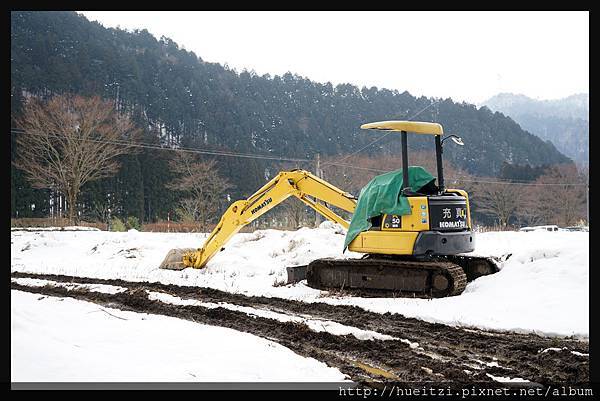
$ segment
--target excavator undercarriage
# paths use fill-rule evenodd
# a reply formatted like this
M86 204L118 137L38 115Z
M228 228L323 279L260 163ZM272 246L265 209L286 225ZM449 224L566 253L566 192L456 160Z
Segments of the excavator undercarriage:
M441 256L433 258L396 257L381 255L366 255L356 259L344 259L326 258L314 260L307 265L287 267L288 284L306 280L310 287L327 290L339 290L363 296L385 296L437 298L462 294L467 283L479 277L498 272L498 265L491 258L463 256Z
M307 268L307 280L312 287L324 289L345 289L366 294L380 295L384 293L395 293L401 296L443 297L457 295L462 293L467 283L466 275L460 266L449 262L433 261L429 262L411 261L380 257L367 257L363 259L348 259L344 260L332 259L319 259L310 263Z

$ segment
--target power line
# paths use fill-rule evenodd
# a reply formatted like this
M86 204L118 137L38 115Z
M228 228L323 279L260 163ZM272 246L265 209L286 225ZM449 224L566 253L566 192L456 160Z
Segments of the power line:
M530 183L522 182L500 181L474 180L457 178L454 180L461 181L469 182L484 183L496 184L507 185L511 185L532 186L586 186L586 184L580 183Z
M77 140L87 141L97 143L106 143L110 144L149 149L173 151L221 156L247 158L294 162L311 163L315 160L309 159L289 158L276 156L258 155L254 154L211 150L204 150L180 147L176 148L166 147L154 144L144 143L143 142L135 143L117 140L100 140L89 138L77 138ZM465 176L457 176L455 177L448 177L448 179L468 182L498 184L511 185L536 186L585 186L588 184L566 183L539 183L507 181L476 180L461 178ZM380 173L386 173L390 171L380 169L356 166L333 161L325 164L336 166ZM11 134L21 133L42 136L38 134L28 133L22 130L12 129ZM52 134L48 134L48 136L57 137L61 137L60 135Z
M369 147L375 143L383 139L395 131L389 131L377 139L373 141L362 147L356 151L336 161L337 162L341 162L346 160L352 156L356 154ZM435 104L440 103L441 99L430 104L409 118L405 121L410 121L419 115L427 109ZM323 168L334 164L333 161L329 163L324 163Z
M133 143L122 140L99 140L91 138L77 138L77 140L99 143L103 143L148 149L163 150L212 155L219 156L223 156L258 159L295 162L313 162L312 159L291 158L275 156L261 155L247 153L213 150L204 150L192 148L181 147L175 148L162 146L160 145L141 142ZM22 130L11 130L11 134L22 133L29 135L34 135L43 136L39 134L29 133ZM48 134L46 135L59 138L63 136L53 134Z
M539 186L585 186L588 184L580 183L542 183L522 182L502 180L484 180L461 178L465 176L456 176L452 177L447 177L449 180L480 183L501 184L506 185ZM363 170L371 171L381 173L386 173L390 170L385 170L373 168L362 167L339 163L333 162L332 161L331 165L356 169Z

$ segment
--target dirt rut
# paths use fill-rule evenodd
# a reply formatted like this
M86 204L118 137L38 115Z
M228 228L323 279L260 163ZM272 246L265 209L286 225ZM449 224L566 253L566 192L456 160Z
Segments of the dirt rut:
M276 298L243 296L208 288L120 280L13 272L10 277L43 279L58 283L105 284L127 288L125 292L114 294L90 291L84 288L68 289L59 285L33 287L11 282L11 288L50 296L69 297L97 303L112 308L170 316L210 325L225 327L253 334L276 342L303 356L312 357L338 369L356 382L371 384L376 381L479 383L497 384L491 376L520 378L539 385L555 385L559 383L583 384L589 382L589 342L566 338L551 338L535 335L462 328L426 322L396 314L379 314L356 307L304 302ZM176 305L148 298L148 291L160 292L186 299L194 299L202 302L234 304L304 318L325 320L398 338L397 340L361 340L352 335L339 335L313 331L305 324L275 320L221 307L211 308L195 305Z

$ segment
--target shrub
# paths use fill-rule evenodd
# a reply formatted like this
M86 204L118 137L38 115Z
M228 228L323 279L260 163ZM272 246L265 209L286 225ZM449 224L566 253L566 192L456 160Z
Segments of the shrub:
M126 228L129 229L135 229L139 231L141 229L141 225L138 218L134 216L129 216L126 221L125 224Z
M127 230L125 225L118 217L114 217L111 219L110 226L110 231L112 231L123 232Z

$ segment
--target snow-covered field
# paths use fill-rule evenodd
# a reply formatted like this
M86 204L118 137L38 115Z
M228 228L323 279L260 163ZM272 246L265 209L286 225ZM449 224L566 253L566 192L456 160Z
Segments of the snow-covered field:
M342 251L345 232L341 227L325 222L318 228L293 231L263 230L248 234L237 234L227 245L225 250L214 257L206 268L198 270L169 271L157 269L170 248L200 247L207 234L146 233L133 230L125 233L94 231L11 231L11 271L60 274L104 278L119 278L132 281L157 281L174 284L204 286L251 295L261 295L287 298L311 302L354 305L377 312L393 312L430 321L456 325L540 333L550 335L587 337L589 333L589 232L494 232L477 234L475 255L498 256L512 254L497 274L480 278L468 284L464 293L456 297L429 300L423 299L332 297L326 292L313 289L303 283L287 286L277 286L286 279L286 266L301 265L321 257L358 257L362 255Z
M70 382L85 381L240 381L333 382L345 380L345 376L338 370L314 359L302 357L281 345L253 335L225 328L203 325L175 318L122 311L68 298L43 297L19 291L11 291L11 381L66 381Z

